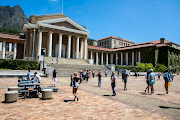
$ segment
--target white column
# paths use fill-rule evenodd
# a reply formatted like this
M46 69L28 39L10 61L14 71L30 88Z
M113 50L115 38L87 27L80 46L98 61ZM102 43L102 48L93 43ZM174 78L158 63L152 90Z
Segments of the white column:
M2 51L2 42L0 42L0 51Z
M6 47L6 41L3 41L2 54L2 59L5 59Z
M85 38L84 45L84 58L86 61L87 57L87 48L88 50L87 45L87 38Z
M90 59L92 59L92 50L91 52Z
M106 55L106 65L108 65L108 52Z
M16 59L17 53L17 43L14 43L14 54L13 59Z
M141 63L141 52L139 50L138 55L139 53L138 58L138 62Z
M38 45L38 56L41 55L42 42L42 32L43 31L39 30L39 34Z
M128 53L126 53L126 65L128 65Z
M121 65L123 65L123 53L121 51Z
M111 64L113 64L113 54L111 54Z
M80 51L81 59L83 59L83 38L81 41L81 46Z
M76 42L76 59L80 58L79 57L79 41L80 37L78 35Z
M101 65L103 65L103 53L101 53Z
M9 52L13 51L12 50L12 43L9 43Z
M71 39L72 35L68 35L68 45L67 58L70 58L71 52Z
M60 33L59 34L59 45L58 52L58 56L60 59L62 55L61 50L62 52L62 35L64 34Z
M116 66L118 63L118 54L116 52Z
M52 57L52 34L54 33L50 31L49 34L49 46L48 53L48 57Z
M98 65L98 52L96 52L96 65Z
M132 52L132 64L134 67L134 52Z

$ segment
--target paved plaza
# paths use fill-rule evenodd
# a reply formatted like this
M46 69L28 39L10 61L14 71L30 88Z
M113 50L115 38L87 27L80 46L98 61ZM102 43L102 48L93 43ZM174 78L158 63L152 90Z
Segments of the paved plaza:
M140 77L136 78L133 76L131 76L128 81L127 87L127 91L123 91L123 84L120 78L117 79L116 93L118 94L116 96L112 96L112 91L110 83L110 77L105 78L104 76L102 79L102 87L97 87L97 77L89 79L89 83L81 82L78 92L79 102L73 102L72 93L72 88L69 86L70 82L70 77L62 77L58 79L56 86L59 90L57 93L53 93L53 99L49 100L42 100L38 98L19 99L18 102L12 103L3 103L4 99L4 92L6 92L8 87L17 85L17 78L0 78L0 102L0 120L9 119L13 120L20 119L25 119L29 120L34 119L40 119L47 120L45 119L60 120L67 120L71 119L84 120L103 120L107 119L112 120L137 120L153 120L151 119L159 120L163 119L165 120L180 119L180 76L176 76L169 89L169 96L165 96L164 82L162 79L155 82L155 95L148 95L144 94L146 83L144 77ZM42 87L51 86L54 81L50 78L42 78ZM38 96L41 97L41 95Z

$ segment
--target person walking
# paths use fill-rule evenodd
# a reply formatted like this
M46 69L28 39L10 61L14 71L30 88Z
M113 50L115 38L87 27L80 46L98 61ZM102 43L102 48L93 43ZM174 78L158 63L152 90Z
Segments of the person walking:
M85 75L86 82L88 83L89 73L88 69Z
M80 79L80 83L82 83L83 77L83 71L81 70L79 75Z
M125 69L122 74L122 82L124 82L124 90L128 91L127 90L127 88L126 84L127 86L128 75Z
M135 73L135 77L137 78L138 74L137 75L137 70Z
M95 74L94 70L92 70L92 75L94 79Z
M31 80L30 70L28 70L27 76L27 80Z
M157 81L161 79L160 78L161 74L159 73L158 72L158 77Z
M79 101L79 99L77 95L77 91L79 86L79 83L78 83L80 79L80 78L77 73L76 71L74 74L74 75L73 79L71 74L71 85L73 88L72 92L73 90L74 100L73 100L74 102L77 98L77 101Z
M85 78L86 72L86 70L84 70L83 73L83 80L85 80L86 76Z
M91 76L91 71L89 69L88 74L89 74L88 78L92 77Z
M100 69L97 75L98 79L98 87L101 87L101 72Z
M155 94L154 93L154 86L153 86L155 83L155 74L153 73L153 69L148 70L150 71L150 83L151 91L151 95Z
M171 78L171 77L167 69L164 73L164 77L163 75L165 82L165 84L164 84L166 92L166 96L170 95L168 93L168 87L170 86Z
M116 82L116 77L114 72L112 72L111 79L111 83L113 94L112 96L116 96L116 90L115 92Z
M148 94L149 92L150 79L150 72L148 70L146 77L145 77L147 85L146 89L145 90L145 94L148 89Z
M53 74L53 78L52 78L54 82L53 84L54 88L57 81L56 74L57 73L55 69L54 68Z
M170 75L172 81L173 83L173 79L175 75L172 71Z
M118 69L117 73L119 79L119 77L120 71Z
M107 77L107 69L105 72L105 77Z

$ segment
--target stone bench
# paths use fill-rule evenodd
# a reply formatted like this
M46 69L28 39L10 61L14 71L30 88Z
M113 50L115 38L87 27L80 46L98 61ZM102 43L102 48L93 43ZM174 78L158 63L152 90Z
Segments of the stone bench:
M43 89L42 92L42 99L46 100L47 99L52 99L52 95L53 91L52 89Z
M5 101L6 103L15 102L19 99L19 92L17 91L9 91L5 92Z
M8 91L18 91L19 89L19 87L8 87Z

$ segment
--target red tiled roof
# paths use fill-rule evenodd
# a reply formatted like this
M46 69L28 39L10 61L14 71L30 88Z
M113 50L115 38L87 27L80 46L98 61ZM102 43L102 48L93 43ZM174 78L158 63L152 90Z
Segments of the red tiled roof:
M146 47L155 46L155 44L143 44L145 45L140 45L127 47L120 48L114 49L112 51L125 50L139 48Z
M121 38L114 36L110 36L108 37L102 38L97 40L97 41L109 38L113 37L112 38L120 39L128 42L135 43L131 41L123 38Z
M6 38L19 39L20 37L21 36L7 34L0 33L0 37Z
M101 47L91 46L88 45L88 48L91 49L101 50L106 51L112 51L114 49L105 48Z

